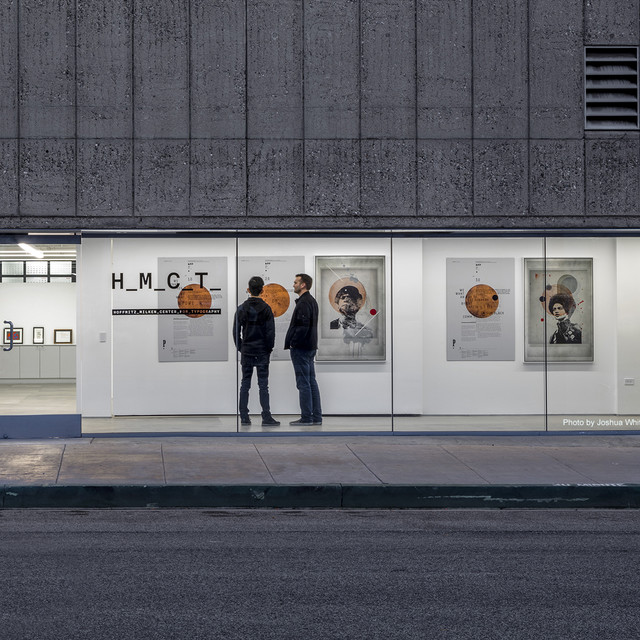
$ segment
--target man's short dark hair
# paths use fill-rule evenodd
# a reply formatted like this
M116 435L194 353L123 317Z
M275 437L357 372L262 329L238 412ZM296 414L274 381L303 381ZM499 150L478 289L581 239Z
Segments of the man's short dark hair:
M264 280L259 276L254 276L249 279L248 285L249 291L252 296L258 296L262 293L264 285Z
M354 286L350 285L346 285L339 289L335 297L336 304L343 295L347 295L355 302L362 299L362 295L358 289Z
M312 277L307 274L303 273L299 274L296 274L295 278L300 278L301 281L305 283L307 291L308 290L310 290L312 286L313 281Z

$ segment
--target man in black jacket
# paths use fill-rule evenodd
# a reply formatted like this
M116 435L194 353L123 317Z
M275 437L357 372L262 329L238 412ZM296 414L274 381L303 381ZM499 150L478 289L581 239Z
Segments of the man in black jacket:
M306 274L296 274L293 286L294 292L299 295L291 320L290 326L286 335L284 348L289 349L296 378L296 385L298 389L301 412L301 418L290 423L290 425L299 426L322 425L322 414L319 390L315 375L314 360L318 344L317 334L318 316L318 304L309 291L312 285L312 278Z
M239 396L239 409L242 426L251 425L248 408L249 394L254 366L257 371L260 403L262 410L262 426L278 426L281 424L271 416L268 386L269 365L270 355L273 349L275 340L275 326L273 312L267 303L259 297L262 292L264 285L263 279L257 275L249 280L247 292L251 295L244 303L239 306L234 317L233 330L234 343L241 354L242 379Z

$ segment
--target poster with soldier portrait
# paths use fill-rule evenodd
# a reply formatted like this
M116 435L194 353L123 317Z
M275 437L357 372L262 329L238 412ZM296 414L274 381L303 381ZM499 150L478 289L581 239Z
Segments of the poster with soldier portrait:
M594 358L593 323L593 258L553 258L541 259L525 258L525 362L541 362L545 360L552 362L592 362Z
M318 337L319 341L317 359L328 361L384 361L386 357L385 256L317 256L316 261L316 296L319 307Z

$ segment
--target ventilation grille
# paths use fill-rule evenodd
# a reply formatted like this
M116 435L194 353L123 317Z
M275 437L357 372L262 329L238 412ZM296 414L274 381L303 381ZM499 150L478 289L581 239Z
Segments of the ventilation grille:
M585 47L585 128L591 130L604 130L639 129L639 119L638 47Z

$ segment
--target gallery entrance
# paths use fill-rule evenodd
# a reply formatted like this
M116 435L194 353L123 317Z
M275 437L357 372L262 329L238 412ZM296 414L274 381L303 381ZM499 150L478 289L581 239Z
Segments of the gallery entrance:
M76 400L76 340L77 336L76 317L77 246L74 236L2 236L0 243L0 307L2 327L2 348L0 352L0 436L15 438L54 437L76 437L80 435L80 418Z

